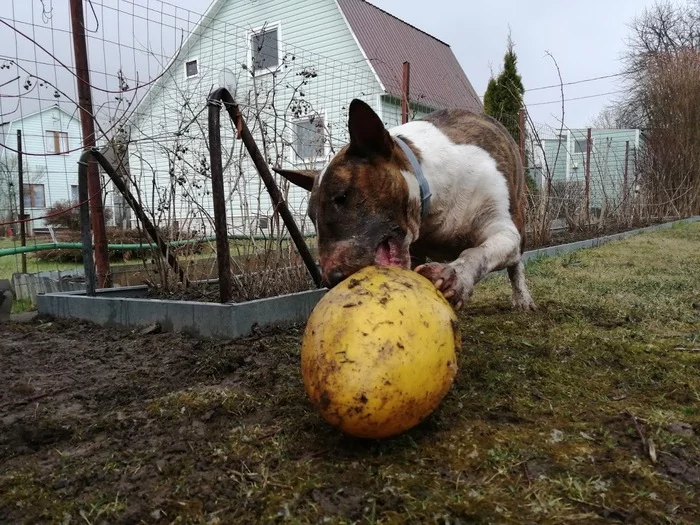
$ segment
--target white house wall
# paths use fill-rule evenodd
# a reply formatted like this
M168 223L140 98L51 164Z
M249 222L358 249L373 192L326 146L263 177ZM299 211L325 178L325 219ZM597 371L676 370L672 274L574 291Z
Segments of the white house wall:
M211 228L211 202L207 137L207 95L233 78L236 85L228 85L241 107L260 148L268 144L267 155L272 164L302 168L318 167L347 140L347 107L352 98L362 98L379 110L379 84L374 73L366 64L335 2L324 0L282 0L258 2L229 0L202 25L199 36L187 43L161 82L138 108L130 124L130 169L145 204L160 221L178 220L181 228ZM249 158L241 152L242 143L235 140L227 114L221 113L224 158L229 228L235 233L248 233L256 228L255 217L272 215L270 200ZM288 143L293 142L295 114L318 113L324 118L329 138L323 158L311 163L298 160ZM252 76L249 69L249 30L279 23L280 56L284 57L283 66L275 73ZM285 188L293 211L300 218L305 216L307 193L295 187ZM199 75L186 78L185 63L194 59L198 61Z
M22 129L23 145L23 171L25 184L44 184L45 208L28 208L24 211L33 218L44 216L47 209L59 201L71 200L71 185L78 185L78 160L81 154L82 139L80 123L77 115L74 117L57 108L50 108L14 121L6 126L7 130L4 141L14 150L17 146L17 130ZM45 134L47 130L66 132L68 137L68 150L71 153L47 155ZM6 162L17 162L10 157L17 155L5 149ZM31 223L34 228L45 227L44 221L38 220Z

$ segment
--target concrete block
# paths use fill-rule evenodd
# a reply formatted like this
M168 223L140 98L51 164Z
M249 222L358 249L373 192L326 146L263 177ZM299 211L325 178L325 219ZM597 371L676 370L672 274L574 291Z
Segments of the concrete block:
M118 325L142 329L157 324L164 331L181 332L202 337L234 338L250 334L257 327L304 322L320 298L325 294L326 290L313 290L272 298L233 304L226 304L124 297L119 297L120 289L99 290L96 297L88 297L83 293L51 293L38 295L38 307L41 314L55 317L86 320L101 325ZM126 289L126 295L136 291Z

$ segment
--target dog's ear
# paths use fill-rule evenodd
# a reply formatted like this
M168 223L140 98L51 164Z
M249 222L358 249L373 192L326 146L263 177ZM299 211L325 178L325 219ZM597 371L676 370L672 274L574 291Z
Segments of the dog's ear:
M392 140L382 121L370 106L360 99L353 99L349 107L349 124L350 143L349 152L356 155L365 157L377 154L387 157L391 157L392 147Z
M274 171L296 185L309 191L313 189L314 182L319 173L319 170L290 170L275 168L273 168Z

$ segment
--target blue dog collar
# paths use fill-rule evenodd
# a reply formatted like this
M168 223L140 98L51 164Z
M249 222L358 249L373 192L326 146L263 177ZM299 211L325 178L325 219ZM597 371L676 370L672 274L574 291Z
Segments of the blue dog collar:
M430 200L431 196L429 184L415 155L409 146L402 139L395 135L394 139L406 155L413 170L419 185L421 204L421 216L422 218L426 217L429 211Z

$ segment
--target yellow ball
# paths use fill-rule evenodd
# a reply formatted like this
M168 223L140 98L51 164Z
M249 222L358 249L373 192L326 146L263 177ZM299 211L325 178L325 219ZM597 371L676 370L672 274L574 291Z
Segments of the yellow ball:
M430 281L415 272L391 266L369 266L357 272L330 290L315 307L307 323L302 342L301 361L303 380L307 394L324 419L349 435L366 438L385 438L399 434L416 425L434 411L450 389L457 371L456 352L461 342L455 311Z

